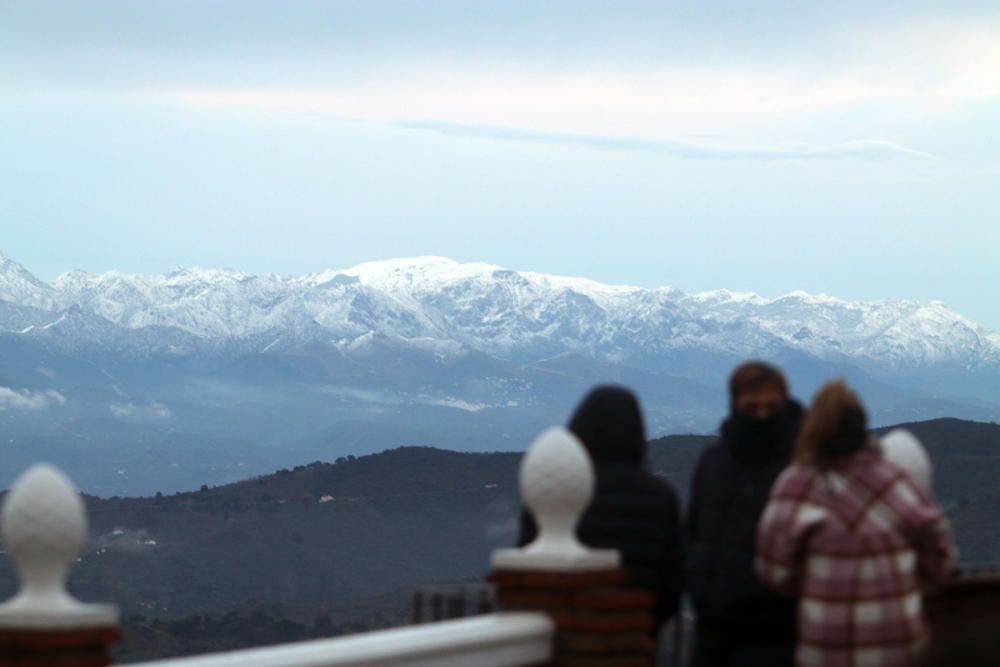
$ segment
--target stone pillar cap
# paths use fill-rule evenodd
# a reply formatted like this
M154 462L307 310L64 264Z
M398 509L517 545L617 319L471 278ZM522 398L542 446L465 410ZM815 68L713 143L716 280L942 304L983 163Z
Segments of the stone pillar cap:
M50 464L36 464L17 478L0 509L0 533L19 574L21 587L15 597L0 605L0 629L51 630L67 630L117 625L118 613L114 606L82 603L69 594L65 586L69 567L78 554L85 540L87 527L82 499L68 478Z
M545 431L535 440L522 460L519 477L523 502L535 519L538 529L537 539L522 549L505 549L494 552L492 562L494 568L510 570L577 571L613 569L620 566L620 553L615 550L594 550L580 543L575 533L578 522L594 495L595 477L592 462L582 443L566 428L554 427Z
M884 435L880 442L885 458L902 468L918 483L927 491L931 491L933 479L932 465L926 451L918 439L908 430L897 428Z

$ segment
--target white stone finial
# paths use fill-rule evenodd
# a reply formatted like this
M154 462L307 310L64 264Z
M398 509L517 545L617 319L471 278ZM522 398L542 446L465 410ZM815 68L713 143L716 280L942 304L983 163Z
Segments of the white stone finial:
M880 442L885 458L902 468L927 491L932 490L932 466L929 458L924 448L918 439L910 432L904 429L895 429L883 436Z
M78 601L67 592L65 585L70 565L79 552L85 540L87 527L82 500L70 481L58 469L46 464L37 464L26 471L15 481L0 510L3 540L20 576L21 588L16 596L0 606L0 628L62 628L110 625L117 623L117 611L113 606L85 604Z
M575 533L578 522L592 499L595 483L593 467L589 455L578 439L566 429L557 427L546 430L534 442L522 460L520 471L520 485L523 502L532 514L538 527L538 536L532 543L521 549L507 549L496 551L493 556L493 567L500 569L529 569L563 571L606 569L617 567L621 560L616 550L593 550L580 543Z

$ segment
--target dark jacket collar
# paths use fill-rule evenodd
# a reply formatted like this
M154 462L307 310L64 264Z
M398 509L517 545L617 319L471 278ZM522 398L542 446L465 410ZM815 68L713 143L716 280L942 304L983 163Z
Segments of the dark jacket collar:
M720 429L722 441L730 453L739 460L749 462L767 462L779 459L790 460L796 438L804 416L804 409L798 401L790 398L787 402L775 437L761 441L744 438L737 427L737 416L731 415L722 424Z

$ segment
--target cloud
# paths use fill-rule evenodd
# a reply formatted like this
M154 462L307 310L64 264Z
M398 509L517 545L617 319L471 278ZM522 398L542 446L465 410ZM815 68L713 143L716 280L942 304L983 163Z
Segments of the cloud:
M214 30L214 22L177 21L176 43L164 52L162 20L150 24L146 11L120 18L146 27L127 32L130 58L122 60L102 29L83 42L60 33L51 80L38 59L20 53L49 43L35 38L56 25L29 11L23 18L19 47L7 53L10 66L25 67L26 86L8 85L2 97L65 106L104 103L122 107L178 104L196 112L215 111L227 119L236 114L303 116L393 124L410 122L488 128L500 139L496 128L523 128L538 133L562 133L603 138L587 141L591 148L609 148L603 137L617 137L619 151L629 136L662 142L655 150L690 157L804 157L883 156L899 148L876 141L844 142L853 138L884 138L913 143L912 130L944 118L959 122L1000 96L1000 18L995 12L912 10L803 11L784 5L722 24L714 9L662 17L653 6L632 11L612 6L590 12L592 27L579 33L560 9L548 17L553 27L537 33L553 56L545 59L519 42L526 35L489 24L474 42L462 21L478 21L481 12L472 12L445 34L437 34L443 15L430 22L422 9L399 32L376 15L355 16L348 32L336 38L303 31L315 39L311 48L288 50L280 38L304 32L282 33L268 11L248 12L238 29L249 31L239 58L219 58L218 48L236 33L192 41L187 30ZM738 146L692 145L678 137L725 136ZM63 15L64 29L79 37L94 20L85 12L74 22ZM66 75L82 61L99 79L86 83ZM347 26L343 20L311 20L307 11L296 15L303 26ZM109 71L125 64L136 69L112 86ZM400 52L399 39L421 35L421 26L432 31ZM497 49L489 55L475 46L487 38ZM646 43L633 58L621 45ZM196 43L213 44L213 53L200 53ZM108 58L107 66L95 67L93 58ZM177 20L189 10L166 11ZM823 145L788 146L793 141ZM450 45L439 53L433 45Z
M479 412L494 406L483 403L475 403L455 398L450 397L442 399L429 401L430 405L453 408L468 412Z
M31 410L42 410L51 407L64 405L66 401L65 397L55 390L41 391L17 390L6 387L0 386L0 410L14 409Z
M166 99L194 108L321 116L341 121L360 121L454 136L639 153L687 159L742 159L759 160L926 157L926 153L878 138L824 143L807 143L788 141L707 141L676 138L701 135L756 136L753 123L828 111L871 101L876 94L857 81L823 81L806 86L765 74L693 70L649 73L633 76L586 74L550 78L542 75L497 73L466 77L459 71L445 84L433 77L423 81L358 90L349 88L323 91L213 90L187 90L162 93ZM409 118L398 117L405 110Z
M830 62L800 63L688 62L553 68L525 62L468 62L403 64L378 77L357 81L300 83L288 89L265 85L231 85L150 89L133 93L133 99L176 103L196 110L296 115L393 124L419 122L427 124L497 128L526 128L530 131L616 137L637 136L667 142L683 136L771 137L795 135L795 129L819 123L842 127L891 128L958 115L980 103L1000 97L1000 22L981 25L923 23L865 36L851 36L857 52ZM868 130L845 130L839 137L872 133ZM860 146L852 145L832 151L856 153ZM861 149L870 152L873 146L867 141Z
M115 403L111 405L110 409L113 415L120 418L131 419L147 419L160 420L167 419L173 416L171 409L165 404L155 400L145 405L137 405L131 402L125 403Z
M576 134L426 121L409 121L395 124L402 128L430 131L447 135L505 141L514 141L603 150L642 153L667 157L693 159L740 159L765 160L858 158L867 159L880 159L904 157L928 157L927 154L886 141L874 140L860 140L828 145L792 144L782 145L729 145L717 143Z
M0 78L19 74L24 81L110 87L187 82L332 81L359 77L377 81L412 63L459 63L519 60L553 68L659 65L668 62L726 62L767 66L798 66L807 71L821 71L858 55L872 68L881 63L867 58L873 42L895 49L897 33L911 25L930 26L931 40L919 37L918 49L903 49L901 57L911 59L954 53L970 42L968 35L998 22L997 4L978 0L885 2L797 3L718 2L714 3L616 2L582 0L574 3L502 2L484 12L480 3L448 1L433 3L399 0L389 3L358 2L282 3L279 12L273 0L242 0L239 13L223 0L169 3L38 0L34 2L5 3L0 31ZM92 10L95 4L114 6L105 12Z

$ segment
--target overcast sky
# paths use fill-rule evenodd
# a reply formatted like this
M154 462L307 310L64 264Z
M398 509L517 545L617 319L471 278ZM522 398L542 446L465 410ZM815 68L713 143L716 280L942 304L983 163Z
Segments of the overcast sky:
M999 3L749 2L432 2L286 2L0 0L0 248L47 280L70 268L158 272L181 266L227 266L254 272L302 273L375 259L430 254L613 282L699 291L723 287L773 296L797 289L863 299L894 297L939 300L992 327L1000 328L1000 11Z

